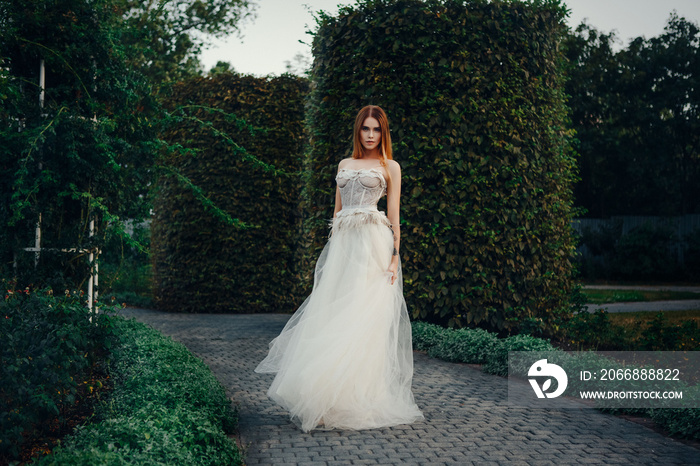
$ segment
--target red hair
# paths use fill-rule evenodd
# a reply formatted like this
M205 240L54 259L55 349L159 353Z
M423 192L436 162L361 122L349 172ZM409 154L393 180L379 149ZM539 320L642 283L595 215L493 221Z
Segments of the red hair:
M353 149L352 158L355 159L363 158L364 154L364 149L362 145L360 136L362 127L366 119L373 118L379 122L381 133L381 148L380 152L382 157L380 160L381 165L386 168L386 160L393 160L392 150L392 146L388 119L383 109L377 106L369 105L362 108L358 113L355 120L354 128Z

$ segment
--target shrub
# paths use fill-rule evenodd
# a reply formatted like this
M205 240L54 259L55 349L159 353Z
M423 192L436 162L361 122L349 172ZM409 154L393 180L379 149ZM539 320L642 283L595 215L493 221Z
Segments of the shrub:
M700 328L695 320L689 320L680 325L673 325L669 323L663 312L658 312L654 318L648 322L646 327L642 330L640 338L636 342L635 349L649 351L674 351L697 350L700 343Z
M133 320L117 319L117 330L122 336L122 342L114 351L114 358L109 370L115 385L109 398L97 407L94 421L79 429L49 456L42 459L39 464L57 465L86 464L196 464L203 465L242 464L240 454L235 445L226 435L236 428L237 416L222 387L203 362L191 354L184 346Z
M557 350L546 340L526 335L518 335L502 339L482 330L465 329L455 330L421 322L412 322L415 349L427 349L430 356L450 361L471 363L482 362L484 372L502 376L513 375L524 377L528 374L532 358L513 359L509 368L508 351L546 352L534 359L547 357L548 362L558 364L569 374L576 374L584 370L600 373L604 369L631 369L635 366L612 359L592 351L584 351L572 354ZM700 409L656 408L628 408L610 407L600 409L605 412L649 416L673 436L700 439ZM689 387L685 382L669 381L664 385L656 387L662 390L682 390L686 399L697 399L700 395L700 386L696 385ZM588 383L575 378L570 378L566 394L574 394L580 390L592 390ZM625 381L624 389L637 390L648 390L648 383L641 379L635 382ZM607 382L599 389L611 389L612 385ZM640 363L639 368L647 367Z
M493 351L493 347L499 343L497 335L482 329L471 329L463 328L449 332L445 332L446 336L428 350L428 355L432 357L438 357L447 361L477 364L483 364L487 362L488 355Z
M630 345L628 332L623 327L615 325L610 320L609 313L604 310L598 310L594 313L590 313L584 310L575 314L562 325L562 331L565 338L577 344L592 347L598 350L624 350L629 349Z
M322 16L313 43L315 84L309 99L308 125L311 138L311 156L306 165L313 170L305 189L305 243L312 245L301 268L308 271L326 239L326 219L331 218L336 164L349 153L354 115L364 104L380 104L390 115L396 159L402 166L402 213L401 228L406 300L413 317L455 327L472 325L516 331L524 318L541 318L544 332L552 332L551 315L569 312L567 300L572 277L571 189L575 168L564 104L562 58L558 45L566 30L563 7L556 2L499 2L452 0L361 0L354 6L341 8L337 17Z
M14 290L11 283L2 283L8 285L5 298L0 301L0 381L0 459L18 459L23 443L58 433L67 422L67 413L79 400L83 402L86 391L92 389L94 375L101 370L102 363L115 339L112 320L103 314L91 315L78 295L54 297L51 291Z
M491 346L491 350L486 356L486 362L483 367L483 372L504 376L508 376L508 351L554 351L555 349L548 341L527 335L516 335L499 340L497 344Z
M451 329L446 329L438 325L419 321L412 322L412 336L414 349L419 350L427 350L445 339Z
M627 279L639 279L668 278L676 272L678 267L677 260L671 256L670 251L673 230L665 226L654 226L647 224L634 228L619 238L615 247L615 253L612 265L612 270L615 275Z
M663 408L659 409L652 409L648 411L651 418L671 435L676 437L700 440L700 408ZM697 398L697 394L700 390L700 386L696 386L689 389L684 390L684 396L687 396L686 390L694 390Z
M257 78L221 72L212 77L196 77L175 85L168 104L179 123L167 131L164 137L179 150L165 155L163 162L172 169L159 179L154 202L155 215L152 225L152 256L155 300L160 309L177 312L277 312L293 309L300 302L299 279L295 271L294 258L298 244L299 217L297 209L302 183L300 177L304 143L304 100L308 85L307 80L289 75L272 78Z

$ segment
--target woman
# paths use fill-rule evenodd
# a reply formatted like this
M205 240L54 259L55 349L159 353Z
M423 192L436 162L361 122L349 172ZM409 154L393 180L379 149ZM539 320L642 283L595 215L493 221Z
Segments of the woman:
M411 392L413 365L410 321L403 296L401 270L398 252L400 244L399 213L401 173L399 164L393 160L387 116L381 108L367 105L356 116L352 157L340 161L336 178L337 186L331 235L317 262L312 293L292 316L279 336L270 343L269 355L256 367L256 372L277 374L268 391L270 397L290 412L291 419L306 432L320 425L326 428L367 429L410 423L423 418ZM377 210L377 202L386 192L388 216Z

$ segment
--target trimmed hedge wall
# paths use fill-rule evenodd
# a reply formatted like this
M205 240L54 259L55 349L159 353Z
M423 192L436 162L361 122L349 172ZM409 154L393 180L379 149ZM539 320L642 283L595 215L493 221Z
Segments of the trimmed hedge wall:
M174 150L165 156L165 165L173 169L159 180L154 206L155 215L152 227L152 258L154 278L154 295L159 309L181 312L281 312L293 310L297 303L299 280L295 273L294 258L299 229L298 202L302 184L299 177L304 145L304 99L308 91L308 80L288 75L272 78L259 78L223 73L208 77L196 77L174 86L168 104L182 120L164 135L175 149L178 145L195 151ZM242 228L231 219L241 221L252 228Z
M312 147L305 203L311 211L305 223L305 240L313 244L302 267L307 270L326 239L326 220L332 216L336 164L350 153L353 117L366 104L382 105L390 119L396 160L402 165L402 255L406 297L413 317L458 327L476 325L508 332L526 328L550 333L556 331L556 314L568 314L568 295L572 286L572 257L575 249L570 227L575 160L570 145L559 44L565 32L564 7L557 2L433 0L360 0L356 6L341 8L338 17L321 16L313 44L315 85L310 96L308 123Z

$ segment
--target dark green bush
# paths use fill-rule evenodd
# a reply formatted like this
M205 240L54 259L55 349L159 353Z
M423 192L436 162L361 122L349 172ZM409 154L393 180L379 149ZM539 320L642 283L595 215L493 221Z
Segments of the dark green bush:
M277 312L293 310L300 301L299 280L294 267L300 221L298 205L302 184L300 176L304 143L304 100L308 86L307 80L289 75L273 78L257 78L221 72L211 77L196 77L174 86L168 105L179 122L164 135L169 142L183 147L166 155L165 162L173 170L159 180L154 206L155 215L152 227L152 254L155 300L160 309L179 312ZM220 211L213 210L211 203L219 207ZM225 222L221 216L236 220Z
M564 338L573 342L600 350L627 350L631 348L630 338L627 331L623 327L615 325L610 321L609 313L603 310L598 310L594 313L590 313L584 310L575 314L572 318L565 322L562 327L562 331Z
M487 373L503 376L508 376L508 351L554 351L555 349L549 341L527 335L516 335L499 340L495 345L490 347L491 351L486 356L486 362L483 367L483 371Z
M634 228L619 238L615 246L615 253L612 267L612 271L616 276L626 279L658 279L671 277L678 268L677 259L670 253L670 247L673 234L673 230L668 227L645 224L641 226Z
M700 440L700 408L664 408L662 409L655 409L649 410L650 416L654 421L667 431L674 437L686 438ZM697 386L693 388L697 393L700 388ZM684 397L687 392L684 391Z
M419 350L427 350L436 345L440 342L445 339L451 329L446 329L438 325L420 321L412 322L412 340L414 349Z
M692 233L686 236L680 247L684 247L684 267L679 263L677 251L674 246L676 242L674 228L668 225L657 225L646 223L623 233L623 222L619 217L602 223L597 229L584 228L581 235L580 244L586 248L586 253L579 257L579 267L584 278L593 279L644 280L668 280L693 277L697 268L697 257L700 257L700 246Z
M143 223L129 226L128 236L116 234L112 231L108 231L106 243L99 257L100 287L100 294L109 298L114 297L117 303L126 303L130 305L145 307L151 306L152 298L152 279L150 259L150 223Z
M571 189L575 168L564 104L562 58L558 44L566 31L564 7L555 1L541 2L466 0L361 0L354 6L341 8L337 17L322 16L313 43L315 85L309 100L308 124L312 151L307 165L313 174L306 186L304 243L312 245L301 268L308 271L326 239L326 220L332 216L337 162L349 155L354 115L364 104L382 105L390 119L396 159L402 165L402 255L406 298L413 317L457 327L477 325L500 330L517 330L523 318L539 318L544 331L553 332L552 315L569 312L567 300L572 278Z
M455 330L421 322L412 322L415 349L427 350L430 356L449 361L471 363L483 363L482 371L502 376L516 375L523 377L527 376L532 359L513 360L513 365L509 368L508 351L544 352L541 357L561 366L570 375L586 370L600 373L601 369L630 369L634 367L614 360L593 351L581 351L574 355L555 348L546 340L522 334L498 340L497 335L478 329L463 329ZM649 416L673 436L687 438L700 439L700 429L698 425L700 409L654 408L600 408L605 412ZM669 381L667 386L657 387L663 390L681 390L686 398L693 399L700 397L700 385L688 386L685 382ZM575 378L570 378L566 393L574 396L577 391L582 389L591 390L587 382L583 382ZM636 382L625 381L625 389L647 390L648 386L644 380ZM610 384L600 388L611 389Z
M46 436L66 423L67 411L81 398L81 394L94 373L101 371L102 363L114 341L113 325L112 320L103 314L92 316L78 295L54 297L50 291L14 290L11 283L3 282L6 297L0 301L0 381L0 462L18 458L23 443Z
M476 364L483 364L487 362L488 355L493 351L493 347L500 343L497 335L482 329L473 329L463 328L447 332L445 338L441 339L437 344L428 349L428 355L449 361Z
M700 347L700 328L695 320L689 320L680 325L674 325L669 323L663 312L659 312L647 325L642 331L640 338L636 341L635 350L654 351L677 351L698 350Z
M114 349L110 373L115 385L108 399L97 407L93 422L80 428L51 455L42 459L39 464L61 465L84 464L193 464L202 465L241 464L241 456L234 443L225 435L232 433L236 426L237 416L223 388L203 362L191 354L184 346L133 320L117 319L117 330L122 337L122 343Z

